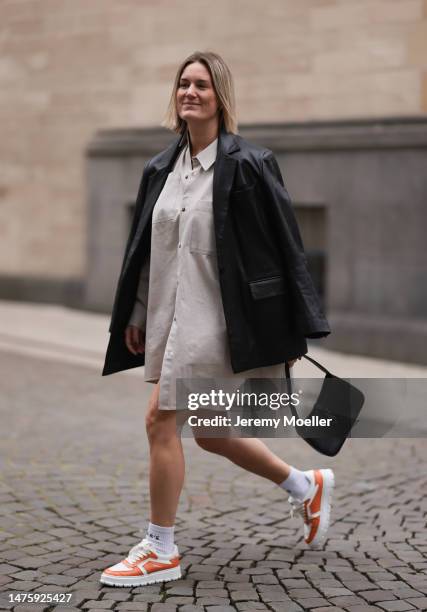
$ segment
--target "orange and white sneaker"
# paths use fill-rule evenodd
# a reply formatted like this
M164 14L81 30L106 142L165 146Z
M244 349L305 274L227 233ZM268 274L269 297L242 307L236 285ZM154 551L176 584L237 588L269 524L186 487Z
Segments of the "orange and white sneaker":
M149 542L145 538L142 541L131 549L128 556L121 562L105 570L101 575L100 582L110 586L122 586L126 587L142 586L159 582L175 580L181 578L180 558L176 544L173 551L170 555L162 555L155 552Z
M307 475L311 482L308 492L303 500L298 500L290 496L289 501L292 507L291 516L292 517L299 513L303 518L304 522L304 541L313 548L317 548L322 546L326 537L330 522L332 493L334 486L334 472L330 469L317 469L304 472Z

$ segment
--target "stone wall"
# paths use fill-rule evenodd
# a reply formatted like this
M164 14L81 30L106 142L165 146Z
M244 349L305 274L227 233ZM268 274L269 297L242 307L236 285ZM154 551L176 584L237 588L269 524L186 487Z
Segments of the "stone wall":
M217 0L214 5L208 0L187 0L177 3L164 0L5 0L1 3L0 112L2 135L0 142L0 273L3 297L17 295L22 287L44 287L47 300L75 292L75 286L85 277L87 262L87 222L84 150L98 128L158 126L163 116L177 63L195 49L211 49L221 53L229 63L235 76L239 116L241 123L298 121L360 117L413 116L427 112L427 0L268 0ZM128 186L131 193L137 187L137 183Z

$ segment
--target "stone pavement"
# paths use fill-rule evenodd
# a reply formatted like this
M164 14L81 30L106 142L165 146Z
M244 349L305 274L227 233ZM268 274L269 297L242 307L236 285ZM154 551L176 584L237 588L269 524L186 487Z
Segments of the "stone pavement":
M198 448L191 439L184 440L187 475L179 509L176 533L185 572L180 581L140 588L113 589L98 584L101 569L120 560L141 537L139 531L146 526L149 503L147 487L148 454L144 430L144 410L151 387L142 381L141 372L101 378L98 361L103 349L83 333L86 343L80 351L76 329L94 327L100 341L107 319L93 314L69 313L37 307L26 331L17 325L13 307L0 307L0 315L10 312L9 327L2 317L0 363L1 370L0 497L0 610L85 610L218 612L250 610L336 612L427 610L426 471L427 447L425 439L350 439L336 459L323 459L300 439L268 440L269 446L288 462L306 470L311 467L334 467L337 481L332 525L323 551L310 551L303 543L300 520L287 518L289 509L284 491ZM7 603L9 592L73 593L70 606ZM44 336L39 313L46 317Z

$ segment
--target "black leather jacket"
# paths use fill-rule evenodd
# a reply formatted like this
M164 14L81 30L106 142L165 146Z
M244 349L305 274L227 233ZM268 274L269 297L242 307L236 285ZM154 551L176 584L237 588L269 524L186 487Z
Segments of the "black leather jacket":
M307 352L306 338L318 338L330 334L330 328L320 306L320 302L308 270L302 242L290 200L276 160L271 151L251 144L238 135L227 133L221 124L213 182L213 207L218 269L231 358L232 369L236 373L257 367L273 365L301 356ZM134 304L141 267L149 255L152 211L168 175L185 141L181 135L173 144L150 160L145 166L137 197L135 212L116 292L110 327L110 339L105 360L103 375L143 365L144 355L133 356L124 345L124 332Z

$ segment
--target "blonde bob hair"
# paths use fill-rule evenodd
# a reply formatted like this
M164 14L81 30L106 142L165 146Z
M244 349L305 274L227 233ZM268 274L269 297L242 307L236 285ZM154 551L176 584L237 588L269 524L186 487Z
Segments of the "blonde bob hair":
M177 71L165 118L161 125L178 133L183 133L186 128L186 122L179 115L177 111L176 100L176 96L182 74L187 65L196 62L203 64L210 74L214 90L217 96L219 111L219 125L223 120L226 132L238 133L235 105L235 100L233 80L231 72L224 60L218 54L208 51L203 52L197 51L189 56L182 62Z

